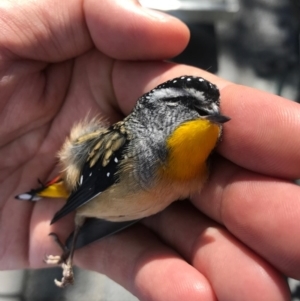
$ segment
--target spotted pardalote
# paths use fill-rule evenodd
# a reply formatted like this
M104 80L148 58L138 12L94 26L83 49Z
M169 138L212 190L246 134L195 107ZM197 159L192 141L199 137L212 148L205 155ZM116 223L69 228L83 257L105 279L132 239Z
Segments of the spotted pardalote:
M71 212L76 210L75 221L75 230L65 244L60 243L56 235L56 240L62 245L65 253L61 256L48 256L45 261L50 264L63 264L63 277L61 281L55 280L57 285L63 287L73 282L72 260L75 249L124 229L141 219L161 211L174 201L187 198L193 193L200 191L208 176L208 160L222 135L222 125L230 119L220 113L220 93L216 86L203 78L191 76L182 76L165 82L139 98L131 114L122 120L110 126L105 126L98 119L85 120L74 127L59 153L60 161L63 167L62 176L38 189L20 195L16 198L36 200L42 197L67 197L67 202L54 216L50 223L54 223Z

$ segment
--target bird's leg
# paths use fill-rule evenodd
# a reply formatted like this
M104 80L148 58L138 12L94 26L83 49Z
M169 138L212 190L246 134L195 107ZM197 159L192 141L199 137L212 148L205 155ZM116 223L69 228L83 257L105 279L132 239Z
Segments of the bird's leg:
M60 282L56 278L54 281L57 286L63 288L70 284L74 284L73 263L73 259L76 243L76 242L80 229L84 222L85 218L77 215L75 217L75 228L70 250L66 248L67 247L63 244L61 242L58 238L56 234L52 233L51 234L54 238L55 240L62 249L64 253L60 256L55 256L51 255L47 256L45 262L48 264L61 264L61 266L63 270L63 276Z
M44 261L45 263L50 264L61 264L66 261L70 253L69 249L61 242L56 233L50 233L49 236L51 236L55 239L54 240L62 250L63 251L62 255L57 255L55 256L51 255L47 255L45 260Z

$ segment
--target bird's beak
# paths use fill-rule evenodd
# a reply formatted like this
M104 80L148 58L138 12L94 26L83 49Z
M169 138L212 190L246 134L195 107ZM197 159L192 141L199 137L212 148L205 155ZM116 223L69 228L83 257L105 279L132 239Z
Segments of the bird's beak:
M217 115L210 115L202 117L214 123L221 124L228 122L228 121L232 119L228 117L223 115L219 115L215 114Z

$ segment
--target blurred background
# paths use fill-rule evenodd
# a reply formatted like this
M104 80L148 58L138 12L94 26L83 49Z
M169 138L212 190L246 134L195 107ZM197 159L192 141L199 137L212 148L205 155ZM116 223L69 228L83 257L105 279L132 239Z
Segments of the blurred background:
M186 50L173 60L176 62L193 65L211 72L236 83L253 87L283 96L294 101L300 102L299 36L300 0L189 0L139 0L142 5L167 12L181 19L189 26L191 33L191 40ZM53 278L61 278L61 268L55 268L50 269L0 272L0 301L15 301L20 300L29 301L54 301L58 300L75 301L87 300L94 301L133 301L137 299L121 287L103 275L75 268L76 285L64 290L57 288L53 283ZM293 301L300 301L300 286L298 280L288 279Z

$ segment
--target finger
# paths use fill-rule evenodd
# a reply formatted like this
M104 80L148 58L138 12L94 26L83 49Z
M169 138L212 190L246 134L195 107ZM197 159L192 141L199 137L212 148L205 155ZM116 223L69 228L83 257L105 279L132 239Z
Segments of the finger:
M168 80L181 75L189 75L202 76L209 81L216 82L219 88L224 87L230 83L210 73L197 68L192 67L185 65L180 65L164 62L133 62L119 61L116 62L112 71L112 81L116 98L121 111L126 115L130 113L138 98L161 83Z
M174 204L162 213L146 220L145 223L161 237L165 241L176 250L202 274L206 276L216 294L218 300L290 300L288 287L284 279L266 262L261 259L233 237L224 229L214 223L203 216L187 203L181 204Z
M1 224L0 239L1 243L0 252L0 264L1 270L7 270L27 268L28 266L28 240L29 232L28 221L30 218L32 208L32 204L25 204L25 201L21 204L12 199L11 202L1 203Z
M230 232L259 254L284 274L294 278L300 278L300 246L296 238L300 231L299 221L300 211L299 203L300 201L300 187L289 182L253 173L243 169L226 160L220 158L214 161L211 172L210 179L201 193L192 197L192 201L198 209L204 212L212 218L224 225Z
M292 178L292 179L300 177L300 157L299 153L300 145L300 139L294 139L300 131L300 105L277 96L249 88L232 84L207 72L193 67L163 63L134 63L118 62L115 67L113 74L114 88L120 107L126 114L130 112L138 97L162 82L180 75L193 75L202 76L216 84L221 91L221 108L225 115L231 117L231 121L225 124L224 136L218 149L220 153L235 163L248 169L262 173L280 177Z
M89 0L85 2L84 7L87 24L89 30L92 38L97 48L109 56L118 59L126 60L139 59L153 59L153 60L170 58L180 53L186 47L189 37L189 32L186 26L179 20L169 15L141 7L137 1L126 1L122 0L114 1L108 1Z
M250 88L237 85L232 85L222 89L222 94L224 113L232 117L232 122L228 123L225 128L224 142L220 148L220 152L227 158L235 163L248 169L273 176L284 177L294 179L300 177L300 161L299 150L300 144L299 139L294 139L298 135L300 128L300 106L299 104L271 94Z
M135 226L133 228L111 237L103 241L90 246L87 253L83 249L78 252L77 260L79 260L79 265L89 269L103 273L119 283L134 294L141 300L153 300L157 301L170 300L178 301L185 300L216 300L215 296L206 278L183 260L180 256L160 242L157 238L143 227Z
M83 248L75 251L75 263L81 267L99 272L105 274L129 290L141 300L181 300L201 300L216 301L215 296L207 279L191 266L188 264L177 254L158 240L150 231L141 225L137 225L129 229ZM41 267L42 259L45 254L60 255L61 251L47 234L50 232L49 225L43 224L41 216L46 217L46 210L44 214L40 214L36 216L39 220L32 229L32 233L30 248L30 263L31 267ZM62 239L68 235L67 233L71 229L65 229L64 224L68 228L70 223L62 221L59 227L58 223L51 228L51 232L59 233L59 238Z
M99 50L114 58L123 59L161 59L174 56L183 50L188 41L189 35L187 27L180 21L170 16L143 8L134 0L120 1L102 1L88 0L84 1L74 0L61 1L57 0L33 1L1 1L0 10L1 14L0 23L1 28L0 41L3 50L1 55L10 59L23 58L53 62L59 62L82 54L96 45Z

